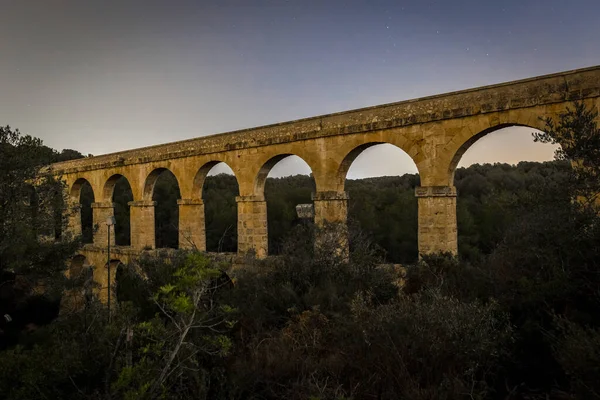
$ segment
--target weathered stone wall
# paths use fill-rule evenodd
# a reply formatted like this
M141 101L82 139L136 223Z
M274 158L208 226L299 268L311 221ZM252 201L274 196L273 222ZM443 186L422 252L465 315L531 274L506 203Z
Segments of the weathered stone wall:
M312 195L314 206L314 221L317 226L322 226L326 223L339 223L337 222L345 223L347 219L348 196L346 192L335 192L331 191L329 192L318 192Z
M134 201L127 203L130 207L130 221L131 247L138 250L145 249L155 249L155 219L154 215L156 202L152 201L142 201Z
M72 237L77 237L82 234L81 215L81 208L82 208L81 204L69 204L67 212L67 230L68 234L72 235Z
M346 192L327 191L314 193L312 197L314 205L314 222L317 228L315 242L315 246L320 247L329 248L333 245L338 248L337 254L341 254L347 257L349 254L349 244L347 227L348 197Z
M178 200L179 208L179 248L190 249L194 249L200 251L206 251L205 218L205 212L203 200L195 200L181 199Z
M315 222L320 226L328 222L345 224L349 199L345 195L345 178L352 162L365 148L380 143L389 143L402 149L414 160L420 175L421 187L416 190L419 208L419 252L424 253L438 251L457 252L456 194L453 188L454 172L462 155L476 140L498 129L514 125L544 128L540 117L557 117L573 99L581 99L588 105L600 110L600 66L529 79L317 117L111 154L54 164L46 170L62 176L70 190L71 201L78 200L82 182L88 181L93 188L96 204L111 204L115 181L123 175L132 188L131 219L132 249L155 248L153 192L154 182L162 170L170 170L177 179L181 193L180 208L180 242L182 247L193 246L199 249L205 248L202 185L211 167L222 161L232 168L239 184L238 211L238 247L240 254L254 252L261 258L268 254L268 233L264 183L271 168L280 160L290 155L300 156L311 168L316 186L314 201ZM93 241L98 244L106 241L104 221L111 208L97 206L94 210L94 223L101 225ZM74 232L78 232L77 217L70 220Z
M114 215L114 203L108 202L98 203L92 203L94 227L93 241L96 246L106 246L108 243L109 227L107 224L107 219ZM110 242L111 246L115 246L115 237L114 224L110 228ZM77 229L81 231L81 227Z
M263 258L268 255L267 216L267 205L263 196L238 196L236 199L238 207L238 253L243 254L254 252L256 257Z
M458 253L457 232L456 203L456 197L457 193L455 187L417 187L415 193L418 198L418 232L419 254L428 254L440 252L449 252L456 255Z

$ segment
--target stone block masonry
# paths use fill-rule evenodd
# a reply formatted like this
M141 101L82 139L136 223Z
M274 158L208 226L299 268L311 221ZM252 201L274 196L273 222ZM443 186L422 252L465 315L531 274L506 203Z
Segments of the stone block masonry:
M156 203L155 201L132 201L127 204L130 206L131 232L131 246L135 249L155 249L155 220L154 216Z
M131 252L155 248L155 202L151 201L157 176L164 170L172 171L178 182L181 194L179 202L179 243L182 248L206 249L206 241L202 189L206 176L214 165L224 161L233 171L239 184L238 211L238 251L241 256L250 253L262 258L269 254L268 243L267 206L264 195L265 182L271 168L279 161L291 155L300 156L310 167L317 187L313 197L314 221L318 227L333 223L345 227L349 200L345 190L346 175L354 159L363 151L372 145L388 143L398 147L408 154L417 166L421 185L415 192L418 204L418 249L420 254L442 251L457 254L456 191L454 187L454 172L464 152L479 139L496 130L511 126L524 126L543 130L544 124L540 118L551 117L555 119L575 100L581 100L589 107L600 110L600 66L587 68L433 96L243 130L54 164L40 172L61 177L65 181L70 198L70 205L76 207L79 201L82 184L87 181L92 187L96 201L93 206L94 225L99 225L94 235L94 244L105 247L107 241L105 219L113 214L112 191L117 178L124 177L131 186L134 201L130 202ZM70 230L76 234L81 232L81 219L76 212L69 220ZM340 247L343 255L348 242L341 240Z

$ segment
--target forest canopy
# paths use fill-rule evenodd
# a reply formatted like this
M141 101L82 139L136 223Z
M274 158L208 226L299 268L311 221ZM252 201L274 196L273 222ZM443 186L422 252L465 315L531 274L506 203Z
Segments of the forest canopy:
M490 253L522 210L524 200L534 195L546 186L562 186L568 177L570 167L568 161L522 162L517 165L499 164L474 165L467 168L459 168L455 175L455 184L459 193L457 208L459 247L461 257L472 260ZM346 189L350 196L348 215L350 226L362 230L383 251L385 260L390 263L409 264L417 261L417 201L414 188L419 185L419 177L415 173L407 175L347 180ZM206 217L207 250L213 252L235 252L237 248L237 205L234 198L239 194L236 178L232 175L221 174L207 177L203 191ZM311 176L298 175L280 178L268 178L265 189L267 205L270 254L279 254L286 235L297 222L296 204L312 203L311 195L314 191L314 181ZM156 212L157 239L159 247L176 247L178 236L176 225L178 188L173 178L157 181L154 198L160 206ZM117 226L129 226L129 216L126 205L130 197L130 189L126 184L115 189ZM117 243L128 243L129 238L121 239L128 231L117 231ZM91 209L86 215L91 226Z

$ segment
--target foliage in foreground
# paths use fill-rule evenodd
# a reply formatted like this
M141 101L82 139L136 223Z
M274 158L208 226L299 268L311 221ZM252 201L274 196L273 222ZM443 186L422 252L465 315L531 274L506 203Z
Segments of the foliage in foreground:
M41 140L22 134L17 130L0 126L0 317L0 349L17 341L20 331L48 322L56 315L60 295L64 287L64 272L69 258L79 246L79 241L66 234L63 213L65 206L64 184L52 176L38 176L40 165L82 155L69 149L58 153L42 144Z
M62 215L65 209L64 184L52 176L38 176L39 167L46 162L60 159L59 155L43 145L41 140L23 134L8 127L0 127L0 274L11 272L34 279L48 279L56 277L64 268L64 261L77 247L77 243L64 236L64 221ZM53 239L62 237L62 241L55 243Z
M61 315L52 325L21 337L21 345L0 353L0 389L7 399L21 399L46 396L53 398L271 398L378 398L389 399L520 398L524 396L575 396L591 398L598 391L595 372L599 363L599 282L596 265L600 247L597 217L580 213L575 204L565 227L564 214L545 212L557 216L537 225L530 222L528 235L519 235L521 247L509 238L485 263L469 265L445 255L427 257L405 272L381 265L379 256L361 235L351 236L352 250L349 260L325 247L315 250L310 226L297 227L281 258L255 263L233 273L235 285L222 272L223 266L194 253L181 253L173 258L146 259L121 271L118 287L119 309L109 325L105 308L94 300L77 313ZM552 255L545 258L543 268L519 248ZM548 229L561 237L541 242L538 236ZM578 240L590 251L572 251ZM405 280L402 290L395 284Z
M309 255L301 258L294 252L283 255L281 260L256 263L237 273L234 288L218 264L197 253L179 253L173 258L145 259L121 272L117 291L120 295L119 309L109 324L105 308L95 300L80 311L62 315L50 326L23 336L21 344L0 354L0 389L7 399L22 399L34 397L75 398L298 398L395 398L403 396L426 398L441 394L449 398L466 391L479 398L490 392L493 375L505 355L504 347L511 342L512 331L507 319L494 302L461 302L430 288L413 295L401 293L395 283L401 278L400 272L390 267L378 266L379 260L367 244L354 242L351 260L324 250L337 244L320 242L321 248L315 251L314 242L305 239L310 227L299 227L289 248L305 247ZM57 363L43 363L43 359L56 359Z

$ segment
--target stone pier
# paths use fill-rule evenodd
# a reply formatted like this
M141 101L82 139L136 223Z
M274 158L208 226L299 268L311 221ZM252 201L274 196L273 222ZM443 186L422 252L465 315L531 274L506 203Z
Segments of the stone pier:
M82 206L81 204L70 204L67 209L67 227L68 233L74 237L80 236L82 233L81 212Z
M312 197L314 205L314 220L317 228L315 242L316 247L325 246L325 249L332 250L328 248L334 246L337 254L347 258L349 254L349 247L347 223L348 201L349 197L346 192L325 191L313 193Z
M131 245L134 249L153 249L156 247L155 242L155 210L156 202L154 201L141 200L128 202L130 207Z
M419 254L424 254L440 252L449 252L453 254L458 254L457 235L456 200L457 193L455 187L451 186L426 186L415 188L415 194L418 199L418 246Z
M108 230L107 219L112 216L114 216L114 203L110 202L97 202L92 204L94 226L93 243L98 246L108 246ZM110 225L110 245L115 246L115 225Z
M238 253L245 254L253 251L258 258L265 258L268 254L267 204L265 200L264 196L237 196L236 200L238 208Z
M205 218L205 212L204 203L202 200L182 199L178 199L179 211L179 248L188 249L195 249L201 251L206 251Z

